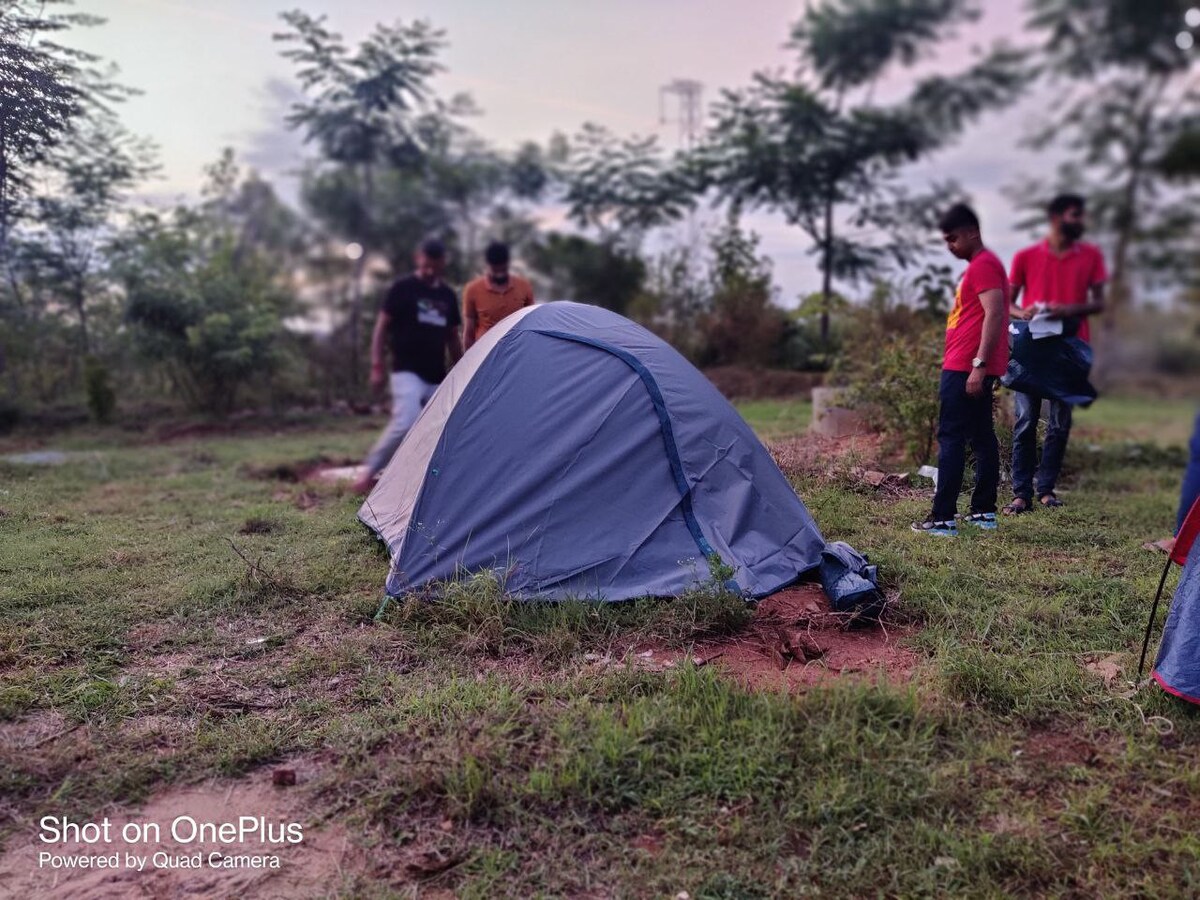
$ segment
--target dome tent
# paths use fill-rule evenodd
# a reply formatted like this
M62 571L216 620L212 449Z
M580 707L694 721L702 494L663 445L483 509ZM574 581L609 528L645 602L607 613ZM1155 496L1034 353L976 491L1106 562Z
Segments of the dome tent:
M626 318L601 308L567 301L526 308L502 321L465 354L433 396L359 511L359 518L386 542L392 560L386 591L394 596L466 573L495 572L511 595L552 599L585 598L613 601L644 596L675 596L710 578L709 563L718 559L731 569L736 589L752 599L773 593L827 562L828 576L865 574L871 583L858 585L874 593L873 570L844 544L828 548L812 517L754 433L713 385L668 344Z

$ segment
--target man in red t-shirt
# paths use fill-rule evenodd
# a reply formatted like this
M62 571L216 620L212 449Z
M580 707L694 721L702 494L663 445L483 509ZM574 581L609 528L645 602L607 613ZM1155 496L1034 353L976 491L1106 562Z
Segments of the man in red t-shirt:
M1104 311L1103 289L1107 274L1102 253L1096 246L1079 240L1085 229L1085 200L1078 195L1064 194L1055 197L1047 207L1050 226L1048 238L1015 254L1009 278L1012 290L1012 316L1026 320L1043 310L1051 319L1063 319L1065 334L1074 334L1086 341L1090 337L1088 317ZM1047 428L1040 466L1037 459L1037 427L1044 397L1014 392L1015 419L1012 454L1013 500L1003 510L1010 515L1030 510L1035 494L1035 468L1036 472L1036 496L1044 507L1062 506L1054 491L1067 446L1072 420L1072 407L1066 403L1048 398Z
M948 317L939 396L938 476L933 508L928 518L911 526L918 533L957 536L957 499L962 487L968 442L975 455L975 484L970 511L963 521L987 530L996 529L996 501L999 479L999 449L993 423L993 393L999 377L1007 370L1008 282L1002 262L983 245L978 218L968 206L959 203L946 212L939 224L951 254L969 263L957 288L954 305Z

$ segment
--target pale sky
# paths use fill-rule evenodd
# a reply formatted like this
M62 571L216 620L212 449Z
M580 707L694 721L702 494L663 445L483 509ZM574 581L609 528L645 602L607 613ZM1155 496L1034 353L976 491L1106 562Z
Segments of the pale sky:
M442 0L438 3L310 0L299 5L309 14L329 16L327 24L352 46L378 22L424 18L447 32L446 71L435 84L444 96L468 91L484 113L472 123L478 133L503 148L527 139L543 141L557 130L570 134L590 120L621 134L659 134L668 150L677 146L677 127L659 123L659 87L677 77L704 82L706 101L723 89L746 85L756 69L790 67L792 56L783 46L805 0L505 0ZM292 68L271 36L282 27L277 14L293 4L266 0L77 0L77 9L107 18L105 26L74 32L66 43L101 54L121 67L121 81L145 92L122 106L121 115L128 128L157 142L164 173L148 192L160 199L194 194L204 169L226 145L272 180L281 180L306 151L283 126L287 86L295 83ZM1029 236L1013 230L1017 213L998 188L1051 163L1016 147L1024 126L1047 107L1046 98L1033 96L1014 109L987 117L936 158L912 169L908 179L915 189L935 178L957 178L971 193L984 225L985 240L1006 260ZM762 236L762 250L773 259L782 304L793 305L797 296L818 288L819 279L802 234L774 217L754 214L746 223ZM942 59L954 67L966 65L982 44L1001 37L1021 43L1021 0L987 0L985 17L943 48ZM883 87L882 95L904 91L904 79Z

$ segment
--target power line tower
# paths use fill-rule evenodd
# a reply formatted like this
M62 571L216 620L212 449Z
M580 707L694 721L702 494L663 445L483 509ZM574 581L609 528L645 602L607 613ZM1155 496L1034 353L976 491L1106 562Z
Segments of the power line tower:
M703 106L702 102L703 86L699 81L688 79L677 79L660 88L660 125L675 121L679 128L679 144L682 149L691 150L703 129ZM675 101L677 116L673 119L669 117L668 110L671 100Z

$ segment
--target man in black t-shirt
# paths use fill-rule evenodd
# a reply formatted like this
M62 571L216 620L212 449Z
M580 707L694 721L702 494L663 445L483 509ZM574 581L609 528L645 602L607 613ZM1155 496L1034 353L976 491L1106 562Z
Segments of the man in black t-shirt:
M392 407L390 423L367 457L364 476L353 486L357 493L367 493L378 473L386 466L420 413L422 407L445 376L447 351L453 365L463 354L460 333L461 317L455 292L441 280L446 261L445 246L439 241L431 239L422 243L415 255L415 272L394 282L383 302L374 327L371 350L371 385L377 391L390 379ZM385 370L384 343L390 348L391 370L389 379Z

